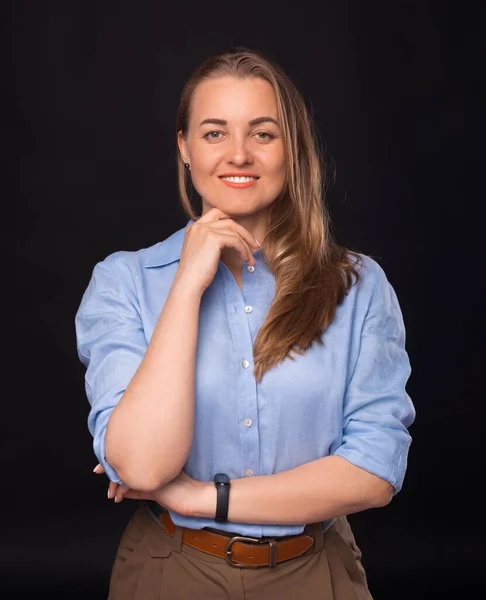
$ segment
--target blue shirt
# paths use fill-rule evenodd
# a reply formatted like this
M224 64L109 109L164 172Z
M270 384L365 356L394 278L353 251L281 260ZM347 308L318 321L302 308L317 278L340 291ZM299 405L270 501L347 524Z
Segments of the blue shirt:
M337 455L391 483L398 493L404 480L411 437L407 429L415 419L414 406L405 388L411 369L405 346L405 329L397 297L382 268L371 258L362 254L361 282L353 286L339 307L334 320L322 335L323 345L315 343L302 355L295 354L264 374L261 383L257 383L253 373L253 343L275 295L274 277L256 251L256 266L243 268L241 291L229 269L220 261L214 280L204 293L201 299L196 364L195 426L193 444L183 471L197 480L209 482L217 472L227 473L230 479L275 474L329 455ZM75 317L78 356L86 367L85 388L90 407L88 427L94 439L94 452L110 480L122 484L116 472L105 459L105 433L109 417L141 362L177 270L186 227L194 221L189 220L185 227L153 246L135 251L116 251L95 265ZM183 516L170 510L174 524L194 528L211 527L257 537L294 535L303 531L304 525L280 525L220 523L210 519ZM331 524L331 520L321 523L324 530Z

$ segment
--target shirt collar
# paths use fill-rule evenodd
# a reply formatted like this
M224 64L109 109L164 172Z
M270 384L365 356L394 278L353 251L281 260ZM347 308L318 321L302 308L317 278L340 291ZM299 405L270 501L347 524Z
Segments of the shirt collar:
M149 268L163 266L180 259L184 238L185 231L188 226L194 222L191 218L184 227L175 232L165 240L153 246L147 250L147 257L144 263L144 267Z

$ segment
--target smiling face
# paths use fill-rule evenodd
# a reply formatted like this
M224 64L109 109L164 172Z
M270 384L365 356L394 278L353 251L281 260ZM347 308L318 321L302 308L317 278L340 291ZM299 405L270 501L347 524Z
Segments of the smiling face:
M189 126L185 139L179 131L179 147L183 161L190 164L192 182L202 199L204 213L215 206L233 218L264 214L269 206L280 194L285 184L285 153L281 130L278 124L278 115L275 94L271 85L263 78L250 78L240 79L228 76L204 80L196 90L191 101Z

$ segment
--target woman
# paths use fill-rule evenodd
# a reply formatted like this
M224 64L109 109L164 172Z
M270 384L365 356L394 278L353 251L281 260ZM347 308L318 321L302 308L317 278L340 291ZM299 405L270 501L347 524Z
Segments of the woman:
M109 497L119 501L125 497L144 500L130 521L120 541L110 580L110 600L166 598L173 600L192 598L292 599L301 597L346 600L371 598L361 557L345 515L387 505L403 485L411 439L408 429L416 415L405 387L411 368L405 348L405 331L398 300L381 267L372 258L346 249L333 242L324 203L323 178L315 134L302 97L280 67L257 51L242 49L208 58L194 73L182 91L176 122L180 197L189 222L162 242L141 250L115 252L96 265L76 315L77 352L86 369L86 390L91 409L88 422L99 464L95 471L109 476ZM202 200L201 216L196 213L188 197L192 185Z

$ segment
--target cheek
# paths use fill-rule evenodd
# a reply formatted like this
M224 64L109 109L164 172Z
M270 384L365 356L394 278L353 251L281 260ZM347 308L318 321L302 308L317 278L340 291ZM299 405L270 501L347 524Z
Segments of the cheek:
M273 149L273 151L264 157L269 173L271 173L275 176L279 176L285 173L286 168L285 161L285 156L283 146Z
M285 162L282 156L282 159L274 161L271 167L271 173L276 182L282 182L285 178L286 170L286 166Z
M212 171L215 170L220 163L224 155L223 148L216 145L210 146L202 146L194 149L193 158L194 169L199 171L202 174L211 174Z

